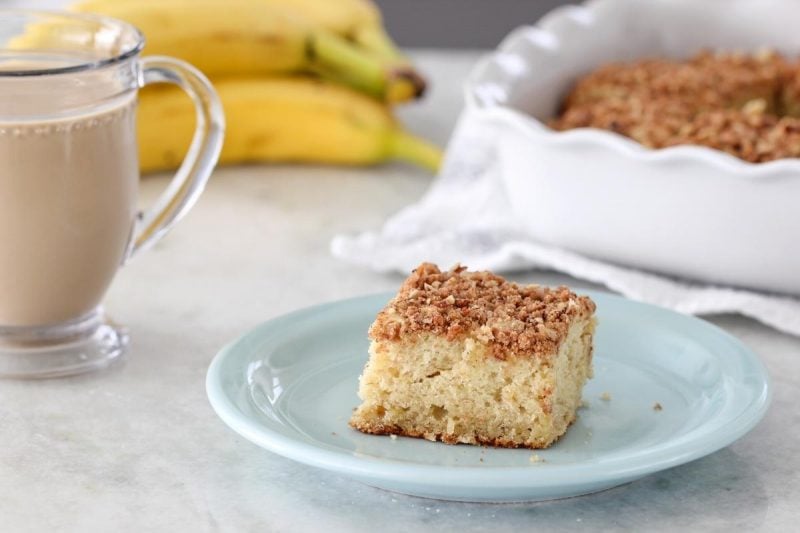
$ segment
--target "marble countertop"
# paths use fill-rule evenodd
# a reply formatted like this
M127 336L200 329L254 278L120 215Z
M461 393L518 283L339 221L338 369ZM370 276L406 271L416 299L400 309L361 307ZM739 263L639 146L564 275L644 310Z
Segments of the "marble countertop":
M364 169L253 167L219 169L196 208L153 250L136 259L120 273L106 301L109 314L130 328L132 343L126 362L104 372L74 378L34 382L0 381L0 531L367 531L460 530L464 531L589 530L792 530L800 516L800 408L800 339L780 334L751 320L736 316L716 316L709 319L743 340L763 358L773 378L774 398L770 412L755 430L735 444L708 457L599 494L547 503L491 505L432 501L385 492L272 455L232 433L213 413L205 396L204 379L208 363L223 344L262 321L310 304L396 288L401 276L376 274L337 261L329 255L328 244L333 234L376 227L391 213L421 196L432 178L417 170L400 166ZM478 56L473 53L419 52L415 56L434 84L426 102L402 110L403 119L412 129L444 143L461 106L460 82ZM515 277L519 280L592 286L554 273L533 272ZM151 199L165 184L165 179L149 178L143 182L143 199Z

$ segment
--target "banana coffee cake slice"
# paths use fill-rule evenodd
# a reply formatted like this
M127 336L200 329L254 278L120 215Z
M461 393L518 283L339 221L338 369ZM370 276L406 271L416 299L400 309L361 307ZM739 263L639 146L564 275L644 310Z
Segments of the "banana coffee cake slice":
M484 444L506 447L546 448L556 441L575 419L585 381L592 375L592 345L595 304L587 297L578 296L565 287L547 288L535 285L517 285L489 272L468 272L461 265L443 273L433 264L423 263L405 281L397 294L379 314L370 328L370 356L360 379L359 395L363 403L354 411L349 425L365 433L402 435L452 443Z

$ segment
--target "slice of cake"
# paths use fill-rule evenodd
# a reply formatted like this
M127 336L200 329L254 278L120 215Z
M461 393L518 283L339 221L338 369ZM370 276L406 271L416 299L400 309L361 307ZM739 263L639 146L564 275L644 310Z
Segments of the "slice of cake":
M595 304L587 297L579 297L565 287L550 289L534 285L520 286L488 272L468 272L460 265L444 273L433 264L421 264L404 283L399 292L378 315L370 330L370 357L360 379L359 395L363 402L349 420L351 426L366 433L403 435L447 442L513 447L546 448L559 438L575 419L585 381L592 375L592 344Z

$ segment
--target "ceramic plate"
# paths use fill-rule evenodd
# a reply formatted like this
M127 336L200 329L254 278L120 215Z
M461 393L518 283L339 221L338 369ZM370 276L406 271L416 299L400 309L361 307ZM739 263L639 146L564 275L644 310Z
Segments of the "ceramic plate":
M209 367L206 385L210 402L223 421L244 437L267 450L300 462L341 473L376 487L424 497L470 501L516 501L549 499L580 495L608 488L702 457L728 445L749 431L764 415L770 398L767 372L757 357L736 339L705 321L610 295L590 293L598 306L599 326L596 333L595 376L583 390L587 404L567 434L548 450L535 451L446 445L418 439L366 435L350 429L347 422L357 400L358 378L367 358L367 327L391 295L385 294L336 302L296 312L267 322L223 348Z

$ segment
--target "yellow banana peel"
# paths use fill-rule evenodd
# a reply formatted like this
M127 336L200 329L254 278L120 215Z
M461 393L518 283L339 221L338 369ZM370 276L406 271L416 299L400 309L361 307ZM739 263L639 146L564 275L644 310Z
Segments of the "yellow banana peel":
M308 78L239 78L216 80L215 85L226 114L226 137L220 160L221 165L254 162L311 162L325 164L371 165L390 160L406 161L436 172L441 160L441 150L403 130L386 106L358 92L324 81ZM141 171L149 172L174 168L179 164L189 145L195 122L193 104L182 92L172 87L153 87L141 92L138 114L138 136Z
M397 102L419 97L425 89L425 81L398 52L380 24L380 14L371 2L359 0L85 0L72 6L73 10L100 14L128 21L144 32L147 42L145 53L155 55L170 55L188 61L210 76L236 76L271 75L310 71L349 85L386 101Z
M381 15L374 3L368 0L251 0L252 2L281 7L292 12L308 21L312 25L338 34L342 36L349 37L362 28L372 26L378 26L382 24ZM69 9L80 12L92 12L101 13L124 4L134 5L149 2L164 6L170 3L176 3L176 0L79 0L71 5ZM225 0L219 0L220 6L224 6Z

